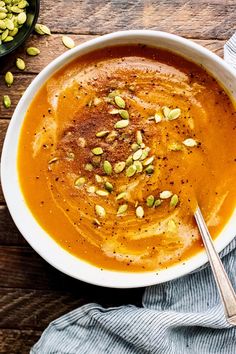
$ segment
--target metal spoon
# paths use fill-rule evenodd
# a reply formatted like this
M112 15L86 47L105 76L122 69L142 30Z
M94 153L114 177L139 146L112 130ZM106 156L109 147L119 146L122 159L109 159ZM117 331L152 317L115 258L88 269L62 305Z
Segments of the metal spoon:
M227 322L231 324L236 326L236 295L231 283L228 277L221 261L216 251L211 237L201 211L198 206L195 212L194 216L200 232L208 257L214 276L217 285L222 301Z

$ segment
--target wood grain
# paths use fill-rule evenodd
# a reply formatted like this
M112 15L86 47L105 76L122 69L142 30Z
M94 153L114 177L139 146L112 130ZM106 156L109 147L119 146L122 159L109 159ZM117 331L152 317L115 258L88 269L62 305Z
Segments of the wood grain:
M41 13L40 20L49 26L53 32L62 33L64 32L78 34L103 34L118 30L137 29L149 29L165 31L173 33L187 37L209 39L224 39L228 38L233 34L234 30L233 26L236 22L236 5L235 0L212 0L208 1L200 0L193 0L189 1L183 0L150 0L146 1L140 0L82 0L66 1L60 0L56 1L41 0L41 8L45 10Z
M41 331L29 330L4 329L0 329L0 353L15 354L29 354L30 348L36 343L39 338L41 334Z
M12 246L16 245L21 246L27 245L27 243L16 227L14 223L6 206L4 205L0 205L0 245L7 245Z

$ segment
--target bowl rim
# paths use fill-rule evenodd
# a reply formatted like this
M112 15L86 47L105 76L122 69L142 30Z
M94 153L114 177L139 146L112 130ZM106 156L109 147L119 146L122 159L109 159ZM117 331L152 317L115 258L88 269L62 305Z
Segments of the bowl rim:
M148 37L157 40L160 38L170 40L191 48L212 60L217 62L222 68L236 79L236 73L233 68L222 59L207 49L185 38L164 32L149 30L130 30L114 32L95 38L83 43L59 56L46 66L36 77L31 83L18 103L11 120L5 138L2 151L1 162L1 176L3 193L10 213L18 229L26 240L37 253L51 265L60 271L74 278L88 283L105 287L120 288L134 288L148 286L172 280L185 275L197 269L207 263L207 257L205 251L200 252L188 259L182 264L179 263L168 268L157 272L131 272L115 271L107 269L102 270L96 266L85 261L71 254L54 241L52 237L41 227L32 214L24 199L19 183L16 162L17 164L17 150L21 127L24 121L25 113L24 105L28 107L36 93L45 81L57 71L76 57L84 54L84 52L91 52L99 47L111 46L110 41L117 39L129 38L131 40L138 36L140 39ZM218 253L222 250L233 240L234 236L231 226L232 237L224 239L218 236L214 242ZM47 237L43 239L32 236L34 230ZM22 208L17 207L15 198ZM11 140L15 134L16 141ZM63 264L62 259L66 260L66 265ZM47 252L50 246L51 252ZM12 164L11 157L14 160ZM15 173L12 174L12 168Z
M35 7L34 18L32 23L28 29L25 33L19 40L16 44L14 41L14 38L12 42L8 42L12 44L12 46L8 48L5 52L1 53L0 54L0 58L2 58L6 56L14 51L27 40L31 33L33 32L34 28L39 16L40 6L40 0L35 0Z

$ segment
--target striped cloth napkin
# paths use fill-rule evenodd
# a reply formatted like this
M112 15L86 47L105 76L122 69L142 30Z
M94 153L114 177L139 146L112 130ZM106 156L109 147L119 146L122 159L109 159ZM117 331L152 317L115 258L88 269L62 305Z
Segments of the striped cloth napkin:
M143 307L139 308L132 305L106 309L97 304L87 304L65 315L51 323L31 350L30 354L139 354L149 353L158 354L236 354L236 330L226 322L218 292L213 277L211 269L207 266L195 272L181 278L162 284L146 288L143 297ZM236 279L235 275L236 265L236 237L221 253L222 260L235 289L236 289ZM226 61L236 68L236 34L224 45L224 57Z

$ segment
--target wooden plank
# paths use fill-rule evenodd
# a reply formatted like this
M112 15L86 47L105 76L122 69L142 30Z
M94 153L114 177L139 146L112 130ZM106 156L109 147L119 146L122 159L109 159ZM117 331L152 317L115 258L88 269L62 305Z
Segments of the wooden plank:
M30 349L38 340L41 334L41 331L27 330L4 329L1 329L0 332L0 353L19 354L28 354L30 350Z
M188 37L210 39L223 39L228 38L233 34L234 30L233 24L236 23L236 5L235 0L212 0L208 1L204 0L193 0L189 1L183 0L162 0L158 1L152 0L148 1L138 0L89 0L65 1L61 0L55 1L42 0L40 21L48 25L53 32L62 33L64 32L78 34L103 34L118 30L137 29L149 29L165 31Z
M27 245L27 243L16 227L14 223L6 206L4 205L0 205L0 245L18 245L24 246L22 245Z
M4 109L1 99L0 106L1 118L7 119L11 118L17 103L25 90L36 75L40 71L50 62L67 49L61 44L61 36L57 35L49 37L41 37L37 40L36 36L32 36L26 47L29 45L36 45L41 49L41 54L36 57L30 57L25 54L25 49L21 47L18 51L7 58L1 67L0 72L0 99L4 94L8 94L11 98L12 104L10 109ZM223 47L224 41L214 40L196 40L197 43L203 45L222 57L223 51ZM13 85L8 89L3 82L3 76L8 69L15 74L15 80ZM15 58L19 56L21 57L27 62L27 67L24 73L18 71L15 67ZM94 36L72 36L75 40L76 44L79 44L88 39L94 38Z
M42 330L53 320L85 304L85 303L94 302L98 303L105 307L118 306L130 303L141 307L141 298L143 291L142 289L125 290L113 289L107 289L90 285L82 286L83 283L77 281L73 287L64 286L64 290L56 291L20 289L0 289L0 305L1 309L0 316L0 328L32 329L37 330Z

